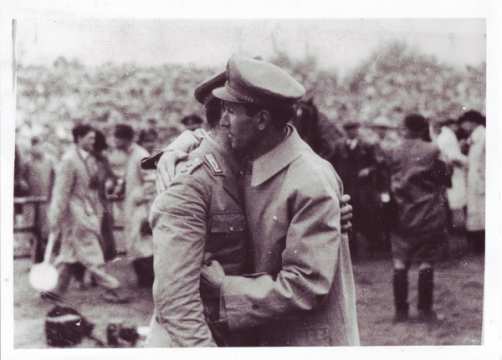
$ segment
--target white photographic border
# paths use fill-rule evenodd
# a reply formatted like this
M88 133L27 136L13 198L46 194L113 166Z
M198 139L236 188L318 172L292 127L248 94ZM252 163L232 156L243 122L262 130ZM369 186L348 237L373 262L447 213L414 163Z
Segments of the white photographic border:
M302 359L307 357L339 359L381 359L438 359L450 357L457 359L502 359L502 327L501 264L502 259L500 207L498 202L502 199L501 156L500 140L502 119L501 106L501 39L502 7L497 0L487 1L448 0L394 1L386 0L372 1L352 0L344 2L313 0L271 0L237 1L214 0L210 1L128 1L94 0L82 1L56 0L40 2L19 0L2 2L0 13L0 109L0 141L1 167L0 198L3 205L0 211L1 251L1 359L81 359L110 357L123 359L152 358L226 358L255 359L260 356L273 356ZM82 18L169 18L177 19L216 18L258 19L263 18L352 18L486 18L487 28L487 153L487 213L483 331L481 346L459 346L437 347L424 346L404 347L314 348L196 349L56 349L30 350L14 349L13 280L13 264L12 199L15 129L15 95L13 85L13 49L11 29L12 19L39 18L43 17Z

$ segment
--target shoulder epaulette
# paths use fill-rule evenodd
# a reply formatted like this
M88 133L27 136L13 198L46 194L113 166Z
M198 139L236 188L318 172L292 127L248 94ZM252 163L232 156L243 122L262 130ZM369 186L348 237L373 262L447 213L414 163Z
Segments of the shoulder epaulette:
M199 158L194 158L192 159L187 161L182 164L178 170L177 168L177 174L182 175L191 174L204 162Z
M223 171L213 154L209 153L210 154L206 154L205 157L206 162L210 168L214 175L223 175Z

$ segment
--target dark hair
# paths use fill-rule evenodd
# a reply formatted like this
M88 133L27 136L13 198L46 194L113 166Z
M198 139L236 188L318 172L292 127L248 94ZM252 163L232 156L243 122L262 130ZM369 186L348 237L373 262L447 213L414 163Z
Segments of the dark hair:
M101 131L97 130L95 132L96 136L95 141L93 148L93 152L97 154L99 154L103 151L108 148L108 144L107 144L105 135Z
M421 133L425 131L428 131L428 122L426 118L419 114L410 114L405 117L404 122L404 126L410 131L414 133Z
M186 125L188 123L192 123L201 124L203 123L203 119L199 116L195 114L191 114L186 116L181 119L182 124Z
M129 140L133 140L134 136L134 131L132 127L130 125L126 124L117 124L115 127L114 133L114 137L121 139Z
M484 126L486 126L486 118L479 112L475 110L469 110L460 116L459 121L464 122L471 122Z
M209 99L206 101L205 106L205 113L207 122L209 127L212 128L216 127L218 125L222 115L222 101L217 98L211 95L210 95Z
M289 121L293 119L295 112L293 104L287 105L265 105L245 104L245 111L248 116L252 116L256 115L260 111L265 110L269 112L272 119L272 123L276 128L280 129L284 127Z
M141 144L146 141L156 141L158 138L158 132L152 129L143 129L139 132L138 139L138 143Z
M90 132L95 130L93 127L87 124L76 124L72 129L72 134L74 142L75 143L77 143L79 139L85 136Z

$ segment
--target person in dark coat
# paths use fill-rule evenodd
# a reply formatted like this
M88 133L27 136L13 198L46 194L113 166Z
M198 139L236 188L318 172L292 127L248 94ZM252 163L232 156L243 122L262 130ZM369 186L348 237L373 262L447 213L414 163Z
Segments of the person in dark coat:
M393 284L395 308L395 321L405 321L409 318L408 291L408 271L413 261L419 262L418 289L418 316L420 320L435 320L439 317L433 310L434 264L438 259L447 228L447 207L446 188L449 179L446 164L440 160L440 152L438 147L431 142L426 141L429 130L427 119L418 114L410 114L404 120L404 138L400 145L392 150L390 163L391 177L391 190L397 208L396 223L396 236L392 240L392 250L394 267Z
M372 146L361 139L359 135L360 122L354 121L349 121L343 125L347 137L336 143L334 153L329 160L342 179L345 192L350 195L353 206L353 229L350 238L350 244L351 254L354 258L358 256L357 234L360 233L365 237L371 247L377 242L374 238L378 232L376 218L373 214L377 204L372 176L376 165L374 150Z

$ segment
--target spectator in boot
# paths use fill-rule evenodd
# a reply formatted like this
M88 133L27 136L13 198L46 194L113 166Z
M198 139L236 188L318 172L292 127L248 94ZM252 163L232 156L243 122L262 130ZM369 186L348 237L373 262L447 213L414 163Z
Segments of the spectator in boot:
M448 182L448 174L446 166L440 159L440 152L437 146L430 142L426 141L428 131L428 122L424 117L418 114L407 115L404 121L404 138L401 144L391 151L390 169L391 173L391 189L397 206L396 231L397 236L392 240L392 249L394 268L393 284L395 307L395 321L404 321L409 318L408 291L408 271L413 261L419 263L418 296L418 319L426 321L434 320L439 317L433 310L434 269L434 263L438 258L446 232L447 222L447 209L446 186Z

